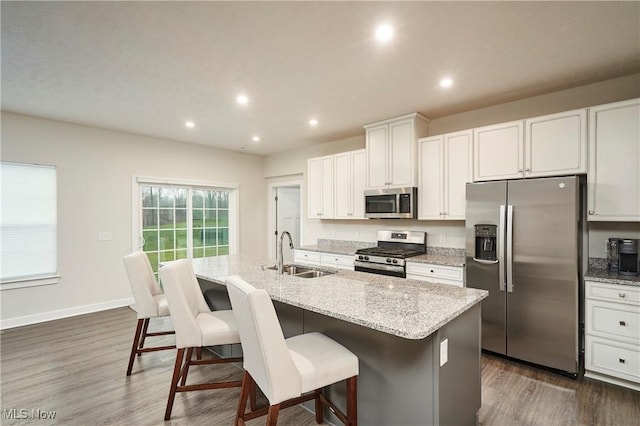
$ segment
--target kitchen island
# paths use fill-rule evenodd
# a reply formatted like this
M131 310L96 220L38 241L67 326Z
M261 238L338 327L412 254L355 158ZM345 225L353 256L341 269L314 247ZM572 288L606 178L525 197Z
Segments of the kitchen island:
M318 278L303 278L281 274L267 268L271 263L234 256L194 259L193 266L207 300L213 309L229 309L230 305L224 284L226 277L237 274L255 287L265 289L274 302L285 336L318 331L341 343L359 357L360 373L358 380L358 416L360 425L375 425L475 424L480 404L480 302L488 293L484 291L344 270ZM326 392L340 407L344 409L344 384L340 383L327 388ZM216 348L224 355L239 355L240 347ZM328 421L339 423L328 411Z

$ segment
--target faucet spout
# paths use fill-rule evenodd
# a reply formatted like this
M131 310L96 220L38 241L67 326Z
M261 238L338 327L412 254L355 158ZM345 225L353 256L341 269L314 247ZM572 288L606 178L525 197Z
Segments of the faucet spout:
M279 244L278 257L278 273L281 274L283 273L283 239L286 233L289 241L289 247L294 250L294 245L290 233L287 231L283 231L280 236Z

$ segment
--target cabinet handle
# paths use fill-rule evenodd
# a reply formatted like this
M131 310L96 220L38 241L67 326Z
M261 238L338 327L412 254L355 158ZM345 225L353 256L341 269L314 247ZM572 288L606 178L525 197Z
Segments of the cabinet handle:
M430 270L431 273L434 273L434 270Z
M589 210L588 213L590 215L594 215L594 211L593 210Z
M621 298L625 298L626 297L626 293L623 292L619 292L619 295L617 295Z
M518 169L518 173L523 173L523 169Z
M525 172L530 172L531 171L530 168L525 168Z
M622 326L626 326L626 322L624 321L619 321L619 325Z
M625 364L625 359L621 358L619 358L619 363L624 364Z

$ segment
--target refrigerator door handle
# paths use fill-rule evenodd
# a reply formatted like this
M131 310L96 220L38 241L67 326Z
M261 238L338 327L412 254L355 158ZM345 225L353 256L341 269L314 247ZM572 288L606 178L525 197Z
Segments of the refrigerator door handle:
M505 209L505 205L500 205L500 211L498 231L497 254L498 261L499 265L499 291L505 291L505 279L504 272L505 274L504 250L503 245L505 241L505 222L506 216Z
M506 281L507 285L507 292L513 292L513 225L513 206L508 204L507 209L506 244L506 267L507 277Z
M499 260L491 260L479 259L474 257L473 260L474 261L478 263L491 265L489 264L495 264L499 263Z

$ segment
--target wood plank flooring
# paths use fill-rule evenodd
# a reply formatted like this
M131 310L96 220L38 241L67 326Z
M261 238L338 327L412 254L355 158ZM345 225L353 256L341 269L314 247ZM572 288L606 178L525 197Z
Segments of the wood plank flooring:
M131 377L125 375L136 320L135 313L127 307L3 331L0 335L0 389L1 411L0 424L5 425L207 425L232 425L240 389L227 389L177 394L171 421L164 422L163 417L176 351L148 353L137 358ZM487 425L638 425L640 418L640 393L589 379L575 380L499 358L483 355L482 386L482 407L479 413L479 424ZM241 377L241 370L231 365L194 367L189 374L189 382ZM281 411L279 425L315 425L314 415L299 407L294 407ZM152 320L150 330L158 331L172 328L168 320ZM154 338L153 344L172 344L174 336ZM55 411L55 418L38 418L38 412L32 410L40 410L40 416L45 417L49 411ZM264 417L248 422L251 426L264 424Z

